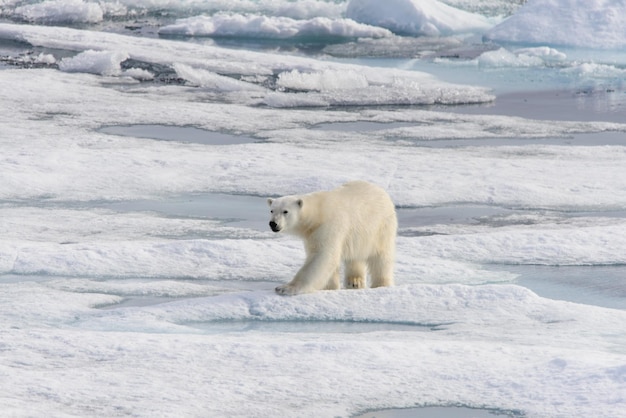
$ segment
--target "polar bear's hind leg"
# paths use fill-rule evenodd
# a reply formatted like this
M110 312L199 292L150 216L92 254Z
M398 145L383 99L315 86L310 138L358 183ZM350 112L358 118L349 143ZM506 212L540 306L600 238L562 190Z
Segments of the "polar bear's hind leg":
M393 258L388 255L384 254L382 255L376 255L371 257L368 261L368 266L371 277L371 287L373 288L393 285Z
M365 288L366 282L366 266L365 262L359 261L350 260L345 262L345 287L347 288L358 289Z

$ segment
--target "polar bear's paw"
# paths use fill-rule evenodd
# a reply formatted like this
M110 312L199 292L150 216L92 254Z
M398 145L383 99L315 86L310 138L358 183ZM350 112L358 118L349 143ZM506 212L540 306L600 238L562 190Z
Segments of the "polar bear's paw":
M295 295L299 293L300 293L296 287L296 286L289 284L284 284L286 285L281 285L276 287L275 290L277 294L282 295Z
M360 289L365 288L365 279L362 277L351 277L346 280L346 287L350 289Z

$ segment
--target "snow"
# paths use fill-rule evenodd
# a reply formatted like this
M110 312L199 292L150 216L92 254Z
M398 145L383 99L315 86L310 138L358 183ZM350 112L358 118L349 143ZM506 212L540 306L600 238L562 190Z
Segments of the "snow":
M357 23L350 19L332 19L321 17L303 20L297 20L286 17L280 17L218 13L212 16L198 16L178 20L175 24L164 26L158 30L161 35L207 36L218 37L245 37L285 39L289 38L320 37L336 37L347 38L366 37L377 38L391 36L391 32L383 28Z
M222 48L213 45L75 29L1 23L0 40L30 43L36 47L23 61L41 63L44 69L0 68L0 174L0 380L2 413L17 416L350 416L369 410L436 405L522 411L527 417L624 416L626 394L626 311L545 298L517 284L518 271L537 265L591 268L588 280L601 284L601 266L622 270L626 245L626 149L622 141L610 146L580 144L578 136L623 135L626 123L543 120L482 114L488 107L447 109L449 103L490 103L495 97L486 87L444 82L438 76L408 69L412 63L373 66L291 55ZM288 298L275 295L272 288L290 279L305 258L301 242L269 232L265 197L327 189L356 178L372 181L390 191L400 217L395 288L329 291ZM544 46L491 50L459 64L433 63L466 76L468 68L494 75L543 69L580 78L616 80L624 74L618 65L579 61L571 50ZM293 19L339 18L346 2L242 2L213 2L234 17L280 10ZM206 1L123 0L97 3L107 16L139 9L211 11ZM31 6L64 23L63 5L97 5L69 0L28 4L4 2L3 12ZM186 140L189 128L254 139L215 144ZM123 127L168 126L174 138L145 137ZM180 84L158 83L160 67L182 80ZM408 103L437 104L438 108L377 106ZM572 144L550 145L554 138L570 139ZM421 2L422 7L439 11L437 2ZM388 13L391 6L372 5L371 10ZM616 295L624 292L623 282L616 279ZM101 131L114 125L118 133Z
M346 12L347 17L361 23L386 28L397 34L420 36L420 35L435 36L485 31L493 26L492 22L484 16L467 12L447 5L437 0L391 0L383 2L372 0L350 0Z
M626 46L626 33L623 29L626 25L626 2L622 0L529 0L516 13L489 31L486 35L488 39L498 42L508 42L522 44L561 46L572 46L581 48L622 49Z

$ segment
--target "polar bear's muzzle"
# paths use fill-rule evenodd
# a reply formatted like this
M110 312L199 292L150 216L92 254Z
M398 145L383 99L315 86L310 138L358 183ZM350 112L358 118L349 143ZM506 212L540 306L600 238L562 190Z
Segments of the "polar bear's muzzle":
M281 229L279 225L275 222L270 220L269 225L273 232L279 232Z

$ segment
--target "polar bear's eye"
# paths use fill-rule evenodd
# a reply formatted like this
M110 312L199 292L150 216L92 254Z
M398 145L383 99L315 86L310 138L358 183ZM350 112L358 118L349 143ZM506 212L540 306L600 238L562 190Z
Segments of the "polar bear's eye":
M269 212L272 214L275 212L272 210Z
M288 214L288 211L286 210L282 212L284 213L282 214Z

